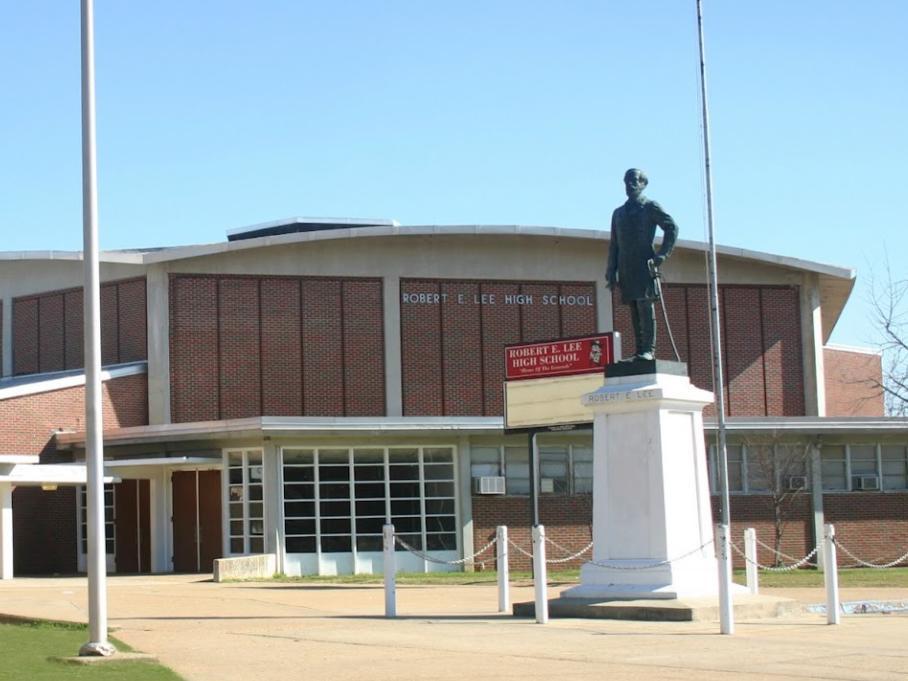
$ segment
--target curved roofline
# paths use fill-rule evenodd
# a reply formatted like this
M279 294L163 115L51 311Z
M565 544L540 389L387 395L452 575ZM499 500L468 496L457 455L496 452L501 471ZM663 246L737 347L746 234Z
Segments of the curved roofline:
M234 251L316 241L377 237L449 235L505 235L568 238L609 241L609 231L593 228L570 228L546 226L516 225L448 225L378 226L374 225L322 231L301 232L231 241L165 248L141 254L143 264L166 262ZM716 247L718 254L766 263L843 279L855 279L854 269L765 252L720 245ZM708 243L681 239L676 242L676 247L703 252L708 251ZM271 226L280 225L282 220L264 224ZM300 220L295 217L290 223Z

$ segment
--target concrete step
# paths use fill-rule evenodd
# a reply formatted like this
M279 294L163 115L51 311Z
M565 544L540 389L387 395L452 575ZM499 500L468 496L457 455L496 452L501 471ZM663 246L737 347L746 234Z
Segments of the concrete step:
M601 619L617 619L651 621L719 621L719 606L717 597L655 600L601 600L558 597L549 601L549 617ZM734 614L736 619L753 619L781 617L801 612L802 608L798 602L792 599L771 596L746 594L734 596ZM535 617L535 602L514 603L513 615L523 617Z

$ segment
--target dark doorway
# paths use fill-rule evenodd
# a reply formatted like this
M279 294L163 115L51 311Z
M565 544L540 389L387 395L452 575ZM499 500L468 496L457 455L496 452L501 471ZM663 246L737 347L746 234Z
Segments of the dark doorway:
M141 480L125 480L115 485L114 498L115 538L115 571L119 574L151 572L150 519L150 480Z
M222 557L221 508L221 493L220 470L203 471L180 471L172 473L173 541L173 567L175 572L212 572L214 559Z

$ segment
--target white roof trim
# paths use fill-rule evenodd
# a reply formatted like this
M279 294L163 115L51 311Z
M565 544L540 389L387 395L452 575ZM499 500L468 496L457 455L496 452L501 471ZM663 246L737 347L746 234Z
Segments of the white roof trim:
M7 464L35 464L39 463L40 457L37 455L2 454L0 455L0 466Z
M84 464L18 464L7 467L0 467L0 482L6 482L15 485L41 485L45 484L60 485L72 485L87 484L87 470ZM119 479L112 476L104 476L103 483L115 482Z
M56 372L15 377L6 381L13 384L3 388L3 382L0 380L0 401L35 394L65 389L84 385L86 380L84 369L76 372ZM147 361L110 366L101 371L101 382L122 377L147 373Z
M167 248L143 253L143 264L149 264L191 258L233 251L303 242L373 237L436 235L512 235L569 238L608 241L610 232L604 230L539 226L507 225L445 225L403 226L393 225L356 227L310 232L298 232L233 241ZM720 255L757 261L798 270L805 270L841 279L855 279L855 269L840 267L774 254L727 246L717 246L717 251ZM690 240L678 240L675 247L704 252L708 251L708 244ZM286 221L277 221L273 223L265 223L258 228L283 225Z
M870 355L879 356L883 354L881 349L869 347L854 346L838 344L825 344L825 349Z
M48 260L83 261L82 251L38 250L40 251L14 251L0 252L0 261L44 261ZM144 253L140 251L114 250L112 251L102 251L99 255L100 262L142 265Z
M222 463L222 458L219 456L185 456L167 457L161 456L136 459L110 460L105 460L104 465L104 469L113 468L122 468L144 466L155 466Z
M426 225L400 226L396 221L347 218L291 218L230 230L227 234L232 234L298 223L317 223L350 224L347 228L293 233L214 243L168 247L143 251L106 251L101 253L101 261L145 265L198 257L233 251L315 241L372 237L438 235L510 235L568 238L609 241L608 230L524 225ZM855 270L776 254L720 245L716 252L724 256L741 258L848 280L855 279ZM0 260L82 260L81 251L46 251L0 252ZM707 252L709 246L703 242L682 239L676 242L676 247L697 251Z

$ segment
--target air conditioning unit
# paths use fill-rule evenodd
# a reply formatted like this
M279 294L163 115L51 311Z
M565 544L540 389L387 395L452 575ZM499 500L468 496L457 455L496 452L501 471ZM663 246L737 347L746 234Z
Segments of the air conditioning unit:
M544 494L550 494L554 493L554 479L550 478L540 478L540 492Z
M505 478L502 476L482 476L473 479L474 485L474 493L482 495L505 495Z
M789 476L787 483L787 489L790 491L798 491L807 489L807 476L796 475L798 476Z
M852 489L865 491L872 490L880 490L880 483L879 476L875 475L858 475L853 477L852 482Z

